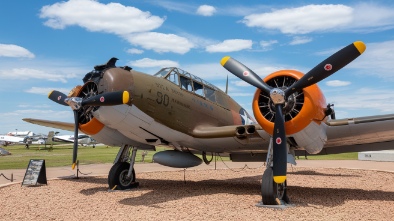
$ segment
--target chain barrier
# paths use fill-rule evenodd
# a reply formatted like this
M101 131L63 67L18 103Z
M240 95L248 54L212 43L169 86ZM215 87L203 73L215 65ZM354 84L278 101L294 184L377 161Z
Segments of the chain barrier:
M250 168L246 163L244 167L238 170L234 170L234 169L229 167L224 161L220 155L221 154L217 153L217 157L218 155L220 159L225 166L229 169L234 172L240 172L246 169L257 169L262 167L265 166L265 161L264 164L260 166L255 168Z
M13 182L13 173L11 173L11 178L7 178L2 172L0 175L0 178L2 176L6 179L12 182Z

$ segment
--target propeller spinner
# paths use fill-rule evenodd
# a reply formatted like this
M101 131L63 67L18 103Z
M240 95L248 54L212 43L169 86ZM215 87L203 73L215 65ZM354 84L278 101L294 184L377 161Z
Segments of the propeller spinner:
M97 95L84 99L80 97L72 97L68 98L66 95L61 92L54 90L49 93L48 98L53 101L59 104L67 106L68 105L73 109L74 115L74 124L75 122L74 131L74 139L73 152L72 169L74 169L76 165L77 161L78 141L78 133L79 121L78 110L85 106L110 106L123 104L127 104L130 100L130 95L128 91L109 92Z
M276 184L284 183L286 179L287 167L287 149L286 144L285 121L283 115L283 107L286 100L292 94L316 83L328 77L348 64L364 52L366 48L365 44L359 40L343 48L320 63L303 76L300 80L296 82L288 88L284 90L278 88L274 88L265 83L259 76L250 69L238 61L228 56L222 58L221 65L230 72L246 82L256 87L270 95L272 101L275 107L275 114L274 131L272 135L273 143L273 178Z

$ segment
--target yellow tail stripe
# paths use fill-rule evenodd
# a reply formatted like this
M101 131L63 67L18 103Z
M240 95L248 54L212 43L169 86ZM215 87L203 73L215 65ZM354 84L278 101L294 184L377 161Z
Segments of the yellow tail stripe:
M286 176L274 176L273 178L275 183L276 183L280 184L285 182L286 178Z
M231 58L228 56L226 56L222 58L220 63L221 63L222 66L226 65L224 64Z
M125 91L123 93L123 99L122 97L123 104L127 104L129 102L130 98L129 92Z
M366 49L366 45L361 41L357 41L353 43L357 49L360 53L361 55Z

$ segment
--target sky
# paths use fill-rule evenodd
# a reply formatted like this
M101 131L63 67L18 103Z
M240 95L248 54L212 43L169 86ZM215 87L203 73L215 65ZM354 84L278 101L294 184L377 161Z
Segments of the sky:
M118 57L117 66L127 65L138 71L154 74L163 67L176 66L202 78L224 90L227 76L229 77L229 94L252 115L251 104L255 88L243 82L222 67L219 61L225 56L231 56L244 64L263 78L273 72L283 69L293 69L306 73L333 53L355 41L363 41L368 49L362 55L350 64L318 84L325 96L327 103L333 103L337 118L347 118L394 113L394 2L390 0L355 1L289 0L276 1L258 0L239 1L229 0L225 1L131 0L88 0L46 1L15 0L0 2L0 134L15 131L31 131L45 134L52 129L23 122L21 118L34 118L70 122L74 122L71 108L56 104L46 97L51 90L58 90L67 94L74 86L83 84L82 79L96 65L105 63L112 57Z

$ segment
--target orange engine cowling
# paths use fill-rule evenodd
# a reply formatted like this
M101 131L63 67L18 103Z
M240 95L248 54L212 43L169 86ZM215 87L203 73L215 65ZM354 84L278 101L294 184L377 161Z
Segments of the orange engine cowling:
M296 92L288 97L283 109L283 112L285 116L285 127L287 135L291 135L296 133L307 127L313 120L319 125L325 116L326 103L325 98L317 84L314 85L304 88L302 92ZM263 128L267 132L272 135L273 134L275 115L274 107L269 95L257 88L253 100L253 109L254 115L257 121ZM294 70L281 70L271 74L264 79L265 82L272 87L283 89L283 90L290 86L301 78L305 74Z

